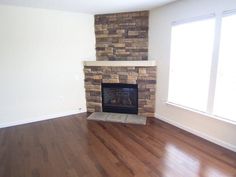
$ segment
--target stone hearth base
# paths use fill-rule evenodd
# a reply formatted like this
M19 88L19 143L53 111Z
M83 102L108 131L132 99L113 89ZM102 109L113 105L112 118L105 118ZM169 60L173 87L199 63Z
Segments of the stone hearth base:
M137 124L146 125L146 117L136 115L132 114L124 114L114 113L98 112L94 112L86 119L90 120L101 121L113 122L124 123Z

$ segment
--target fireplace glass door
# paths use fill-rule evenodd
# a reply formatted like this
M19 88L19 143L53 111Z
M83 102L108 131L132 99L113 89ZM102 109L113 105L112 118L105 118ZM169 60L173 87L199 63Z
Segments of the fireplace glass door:
M111 83L102 83L102 104L103 112L109 112L124 113L137 114L138 112L138 89L137 84L129 84Z

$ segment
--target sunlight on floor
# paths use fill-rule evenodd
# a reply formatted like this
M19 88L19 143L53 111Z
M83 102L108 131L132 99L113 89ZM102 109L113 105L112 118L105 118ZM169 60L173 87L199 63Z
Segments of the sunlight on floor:
M173 175L173 170L176 174L176 176L188 176L195 177L199 176L210 177L230 177L229 172L227 171L220 171L218 168L224 164L222 163L216 162L214 158L210 159L207 156L208 160L212 161L211 165L207 164L206 163L206 159L203 158L199 159L195 153L189 149L185 149L176 147L174 144L167 144L166 147L166 153L164 157L163 156L165 176L168 176ZM186 171L190 172L188 173L190 174L186 174ZM177 162L178 163L173 163L173 161ZM170 164L175 164L175 166L174 166Z

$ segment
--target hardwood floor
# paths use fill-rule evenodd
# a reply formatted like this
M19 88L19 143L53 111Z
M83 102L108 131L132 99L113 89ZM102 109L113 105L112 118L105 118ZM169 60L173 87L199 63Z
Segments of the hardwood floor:
M148 126L87 121L85 113L79 115L71 116L45 121L12 127L0 129L0 177L199 177L236 177L236 153L229 151L170 125L156 119L148 119Z

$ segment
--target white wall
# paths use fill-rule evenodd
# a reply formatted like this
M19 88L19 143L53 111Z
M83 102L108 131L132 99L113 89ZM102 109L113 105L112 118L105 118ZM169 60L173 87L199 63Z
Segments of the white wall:
M149 59L157 59L158 68L157 79L158 77L157 86L157 92L156 113L157 117L182 128L221 145L230 149L236 151L236 125L231 124L223 121L212 118L196 113L166 104L168 92L169 63L170 55L171 22L178 20L199 16L212 13L220 14L223 10L236 9L236 1L228 0L183 0L155 9L151 10L150 15L149 48Z
M86 111L85 100L82 60L95 59L94 18L92 15L51 10L47 10L32 8L0 6L0 127L49 118Z

